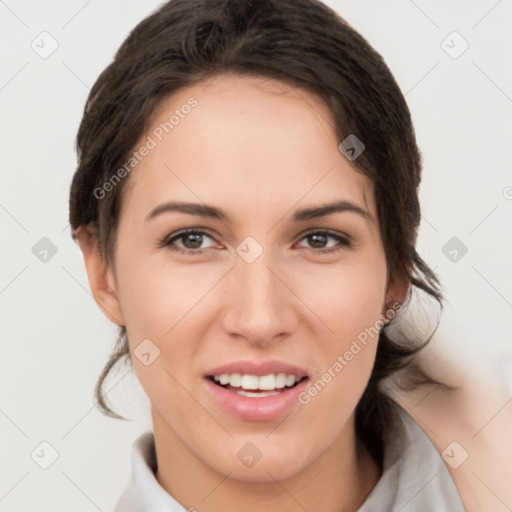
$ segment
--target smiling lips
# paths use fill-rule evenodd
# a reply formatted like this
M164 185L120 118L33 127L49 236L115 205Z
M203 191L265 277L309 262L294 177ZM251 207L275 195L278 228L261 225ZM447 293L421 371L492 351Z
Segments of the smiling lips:
M304 369L278 361L270 361L258 364L250 361L241 361L218 367L205 374L205 382L209 391L217 403L228 412L244 420L257 421L266 421L278 418L287 412L296 402L296 397L305 386L306 381L309 380L307 373Z

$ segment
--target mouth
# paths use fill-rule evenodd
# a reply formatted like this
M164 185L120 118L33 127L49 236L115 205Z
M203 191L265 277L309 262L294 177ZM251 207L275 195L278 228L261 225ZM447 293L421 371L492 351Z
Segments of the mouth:
M277 361L270 361L262 364L246 361L222 366L212 370L204 375L203 381L211 399L222 411L243 420L250 421L269 421L277 419L290 412L292 408L298 404L298 395L307 388L310 377L304 369Z

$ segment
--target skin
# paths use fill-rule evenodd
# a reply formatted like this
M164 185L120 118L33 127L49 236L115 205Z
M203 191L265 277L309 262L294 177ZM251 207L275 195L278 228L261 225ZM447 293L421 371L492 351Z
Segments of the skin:
M373 326L388 305L404 299L409 284L388 279L371 180L355 170L339 150L332 115L326 105L314 95L275 80L226 74L185 89L163 101L142 141L193 95L199 104L132 170L121 214L113 266L106 266L98 250L95 237L82 228L78 235L94 297L106 315L118 325L126 325L135 373L150 400L158 463L157 479L184 507L194 507L201 512L220 511L305 510L346 511L358 509L379 479L382 471L366 451L357 459L354 410L367 384L374 363L377 337L373 338L307 405L296 404L289 416L272 421L244 421L220 409L205 388L203 374L215 366L237 360L280 360L306 368L312 381L319 379L365 328ZM210 204L225 209L233 221L228 222L170 211L145 222L152 208L171 200ZM348 210L297 223L292 221L294 210L344 199L372 214L373 222ZM186 255L158 245L161 240L186 228L207 229L212 236L202 236L202 254ZM160 356L147 367L132 352L147 337L160 349ZM264 251L254 262L248 264L235 250L250 235ZM255 444L263 456L251 469L243 466L236 454L247 442ZM305 235L327 229L352 238L350 248L330 236L319 243ZM175 245L197 251L192 237L175 240ZM322 255L321 248L339 249Z
M483 510L507 511L511 509L506 505L512 503L512 490L510 484L512 480L512 438L510 434L512 427L512 392L497 376L498 368L491 371L470 353L448 352L444 349L453 344L453 332L457 332L461 340L468 341L476 334L459 318L460 312L448 303L443 311L443 320L432 341L421 353L421 367L436 379L454 388L450 389L443 386L431 385L406 391L395 386L392 395L414 418L427 434L439 453L444 454L447 468L459 492L466 512L479 512Z

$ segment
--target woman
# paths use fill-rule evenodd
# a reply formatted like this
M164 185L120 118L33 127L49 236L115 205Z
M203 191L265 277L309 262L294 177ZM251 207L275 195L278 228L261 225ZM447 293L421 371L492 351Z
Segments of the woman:
M118 344L98 383L97 398L106 413L117 416L103 400L101 383L117 362L128 355L151 404L153 431L140 436L133 446L133 480L120 498L116 510L347 510L365 512L376 510L464 510L458 491L438 452L412 417L384 393L383 380L406 366L429 339L401 339L395 316L403 314L415 288L442 304L438 280L414 249L420 217L418 198L421 162L407 105L388 67L365 40L324 4L313 0L256 2L183 0L168 2L139 24L130 34L91 90L77 137L79 164L71 186L70 225L83 253L92 292L103 312L121 328Z

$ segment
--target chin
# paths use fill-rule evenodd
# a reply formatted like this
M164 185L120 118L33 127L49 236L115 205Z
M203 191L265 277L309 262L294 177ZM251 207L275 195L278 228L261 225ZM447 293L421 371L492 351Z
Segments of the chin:
M229 477L230 479L248 483L271 483L276 481L284 481L294 476L301 471L302 466L298 465L295 460L290 459L286 461L269 460L265 463L261 460L251 468L245 468L241 467L231 468Z
M235 451L235 457L224 460L221 468L217 458L215 466L211 468L225 475L229 474L230 479L246 482L271 482L285 480L293 477L308 465L307 454L303 454L291 445L272 448L271 443L245 441L241 443L237 441L237 447ZM297 444L304 449L304 443ZM311 449L306 452L311 454ZM225 453L231 451L227 449Z

